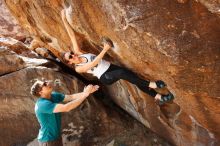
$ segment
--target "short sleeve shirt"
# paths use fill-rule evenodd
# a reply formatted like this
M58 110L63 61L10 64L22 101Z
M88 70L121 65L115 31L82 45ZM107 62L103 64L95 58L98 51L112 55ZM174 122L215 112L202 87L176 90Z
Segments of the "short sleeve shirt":
M41 128L40 128L38 136L38 140L41 142L46 142L56 140L61 134L61 113L53 113L53 111L57 103L59 103L63 101L65 96L64 94L57 92L52 92L51 95L51 99L41 98L38 99L35 105L35 113Z

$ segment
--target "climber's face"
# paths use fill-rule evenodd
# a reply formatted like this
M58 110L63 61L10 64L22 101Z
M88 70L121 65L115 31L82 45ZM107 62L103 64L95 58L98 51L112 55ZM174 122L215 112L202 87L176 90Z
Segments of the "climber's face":
M42 87L40 93L40 95L50 95L53 89L53 87L51 83L47 81L43 82L42 83Z
M68 62L68 64L76 64L80 62L80 59L78 55L73 53L74 52L69 52L65 53L65 57L64 55L65 58Z

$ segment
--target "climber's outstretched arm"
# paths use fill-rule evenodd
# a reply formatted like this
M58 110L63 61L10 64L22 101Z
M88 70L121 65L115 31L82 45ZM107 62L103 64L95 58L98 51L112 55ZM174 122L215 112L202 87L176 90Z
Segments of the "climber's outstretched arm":
M75 68L76 72L80 73L84 73L86 72L97 65L99 63L106 53L111 47L109 44L105 43L104 46L103 50L99 53L99 54L92 62L88 63L86 63L86 64L82 66L78 66Z
M62 10L61 12L62 20L66 29L71 40L73 46L74 52L75 53L79 55L83 54L84 52L79 48L76 38L75 34L72 28L68 22L66 18L65 10Z

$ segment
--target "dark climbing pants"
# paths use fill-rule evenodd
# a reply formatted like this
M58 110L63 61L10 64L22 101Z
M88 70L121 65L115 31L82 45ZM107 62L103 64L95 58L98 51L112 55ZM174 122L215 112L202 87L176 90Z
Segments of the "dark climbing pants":
M144 92L153 97L154 97L158 94L157 93L154 89L149 88L149 83L151 82L142 79L137 76L136 74L129 70L128 69L111 64L109 68L100 78L101 83L109 85L121 79L125 80L133 84L134 84L140 89Z

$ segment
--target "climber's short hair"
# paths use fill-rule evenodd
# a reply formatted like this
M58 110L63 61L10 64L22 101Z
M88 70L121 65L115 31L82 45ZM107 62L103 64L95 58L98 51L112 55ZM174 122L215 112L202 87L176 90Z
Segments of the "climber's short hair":
M32 85L30 93L35 96L37 97L41 96L40 93L41 89L42 90L44 83L43 81L38 80Z

